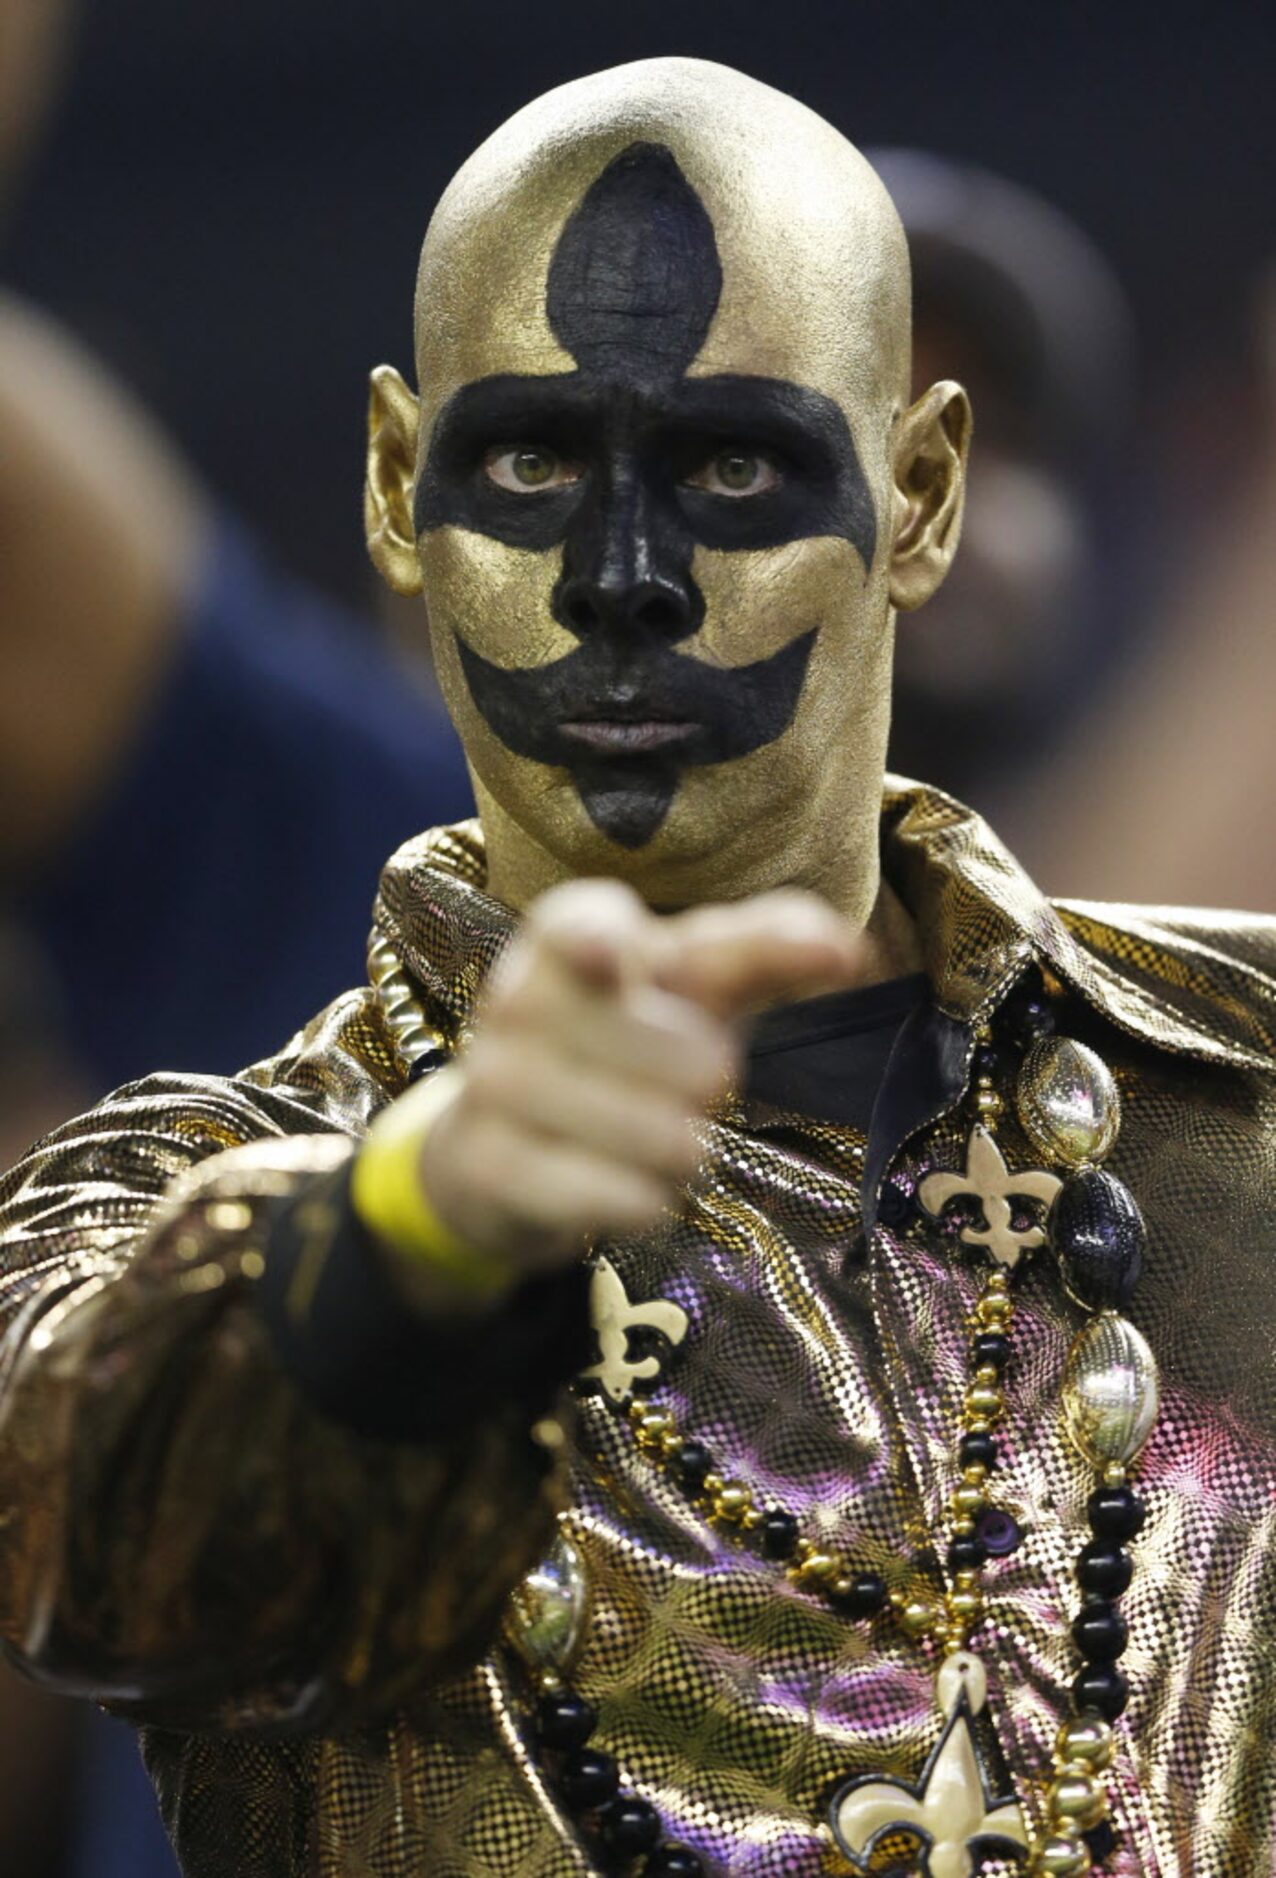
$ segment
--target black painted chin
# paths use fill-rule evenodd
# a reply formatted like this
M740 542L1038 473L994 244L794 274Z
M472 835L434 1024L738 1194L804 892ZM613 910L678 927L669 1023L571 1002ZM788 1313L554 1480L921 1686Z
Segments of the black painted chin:
M738 667L716 667L674 651L665 640L599 631L559 660L529 668L502 668L490 662L455 634L460 661L475 705L491 731L516 755L568 770L593 825L620 846L633 850L649 842L666 819L684 769L731 761L775 741L792 723L818 628L809 629L768 658ZM633 722L659 720L687 727L675 743L646 754L603 754L565 732L564 725L607 720Z
M678 769L672 764L651 759L577 765L572 776L583 806L595 828L620 846L631 851L644 847L655 835L668 814L680 780Z

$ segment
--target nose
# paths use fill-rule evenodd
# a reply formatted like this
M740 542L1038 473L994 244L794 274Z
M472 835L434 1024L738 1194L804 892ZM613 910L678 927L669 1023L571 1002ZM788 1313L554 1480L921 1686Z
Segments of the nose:
M560 584L557 608L561 622L580 638L605 627L639 628L677 640L692 635L700 622L689 584L654 572L647 579L615 577L605 573L568 575Z
M704 601L690 574L693 543L680 518L645 487L640 471L610 478L610 485L581 513L564 543L563 568L554 596L554 612L560 623L581 639L605 629L653 634L675 641L691 636L704 620Z

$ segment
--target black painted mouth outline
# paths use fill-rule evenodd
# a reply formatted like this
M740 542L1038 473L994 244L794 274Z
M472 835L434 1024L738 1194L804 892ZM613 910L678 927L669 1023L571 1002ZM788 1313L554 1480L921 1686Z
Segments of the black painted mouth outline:
M540 666L503 668L486 659L454 631L460 662L471 695L487 727L515 755L569 772L593 825L624 848L644 846L664 821L683 770L744 757L776 740L792 723L819 628L813 626L767 657L741 666L716 666L677 652L659 637L597 633L560 658ZM585 721L685 723L688 734L648 751L604 750L572 737L563 726Z

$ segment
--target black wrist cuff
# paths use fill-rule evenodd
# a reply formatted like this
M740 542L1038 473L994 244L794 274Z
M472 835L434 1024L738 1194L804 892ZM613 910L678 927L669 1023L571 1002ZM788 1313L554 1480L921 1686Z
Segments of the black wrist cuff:
M373 1438L423 1441L454 1436L498 1406L523 1408L530 1424L550 1407L559 1388L590 1360L586 1274L581 1266L522 1284L482 1316L430 1321L415 1313L393 1284L382 1253L349 1199L353 1158L334 1174L320 1175L278 1208L269 1232L265 1273L255 1288L282 1362L321 1410Z

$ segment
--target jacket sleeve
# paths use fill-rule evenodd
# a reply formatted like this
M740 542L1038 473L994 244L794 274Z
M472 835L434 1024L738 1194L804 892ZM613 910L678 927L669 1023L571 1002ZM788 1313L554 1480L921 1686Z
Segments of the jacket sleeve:
M0 1186L0 1638L20 1668L49 1686L98 1697L134 1719L178 1728L344 1728L378 1718L424 1681L444 1679L478 1657L492 1639L507 1593L547 1546L563 1493L552 1420L538 1423L535 1390L472 1386L465 1415L419 1416L402 1432L360 1403L349 1415L307 1386L261 1307L280 1220L313 1193L332 1191L375 1109L402 1087L379 1013L368 994L352 993L323 1014L278 1057L233 1079L156 1077L132 1085L40 1142ZM430 1377L429 1328L421 1327L422 1348L400 1336L393 1361ZM344 1392L375 1391L375 1378L344 1374ZM472 1337L500 1336L500 1326L483 1324Z

